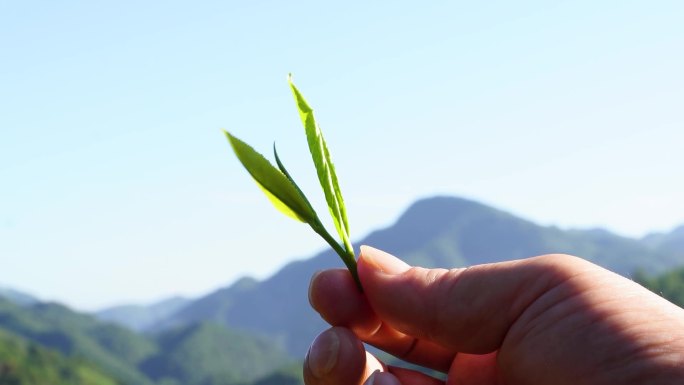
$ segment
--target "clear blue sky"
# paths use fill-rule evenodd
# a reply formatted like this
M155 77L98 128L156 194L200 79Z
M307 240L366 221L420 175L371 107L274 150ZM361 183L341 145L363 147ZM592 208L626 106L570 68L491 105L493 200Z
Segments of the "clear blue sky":
M321 196L285 77L289 71L316 110L333 154L349 210L353 239L392 222L413 200L438 193L474 198L543 224L567 227L605 227L623 235L638 236L684 223L684 27L683 1L520 1L456 2L347 1L333 6L319 1L161 1L155 2L17 1L0 4L0 283L86 310L123 302L147 302L173 294L200 295L245 275L265 278L291 259L307 257L326 246L309 229L275 212L232 155L219 129L225 128L268 154L274 139L285 162L309 196ZM324 211L321 197L313 203Z

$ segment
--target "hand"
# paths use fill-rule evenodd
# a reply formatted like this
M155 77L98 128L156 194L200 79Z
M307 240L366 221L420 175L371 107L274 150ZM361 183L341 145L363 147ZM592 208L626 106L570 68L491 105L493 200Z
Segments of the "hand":
M319 335L310 348L303 368L306 385L435 385L445 383L415 371L387 366L364 350L362 341L410 362L448 374L446 384L478 385L501 384L684 384L684 310L670 303L633 282L579 258L563 255L552 255L452 270L411 267L385 252L362 246L358 269L364 292L360 293L347 270L325 270L312 277L309 296L312 306L332 327Z

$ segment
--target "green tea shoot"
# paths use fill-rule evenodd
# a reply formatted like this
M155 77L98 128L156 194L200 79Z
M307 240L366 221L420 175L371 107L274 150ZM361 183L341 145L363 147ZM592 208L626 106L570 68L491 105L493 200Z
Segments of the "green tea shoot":
M313 110L294 84L290 75L287 79L295 99L301 121L304 127L308 145L321 187L324 193L328 208L341 242L337 241L325 228L311 204L285 167L278 155L275 144L273 150L277 167L250 146L223 129L237 158L277 209L289 217L307 224L328 243L340 257L351 273L360 290L362 289L357 272L355 254L350 239L347 214L335 169L326 143L321 130L315 119Z

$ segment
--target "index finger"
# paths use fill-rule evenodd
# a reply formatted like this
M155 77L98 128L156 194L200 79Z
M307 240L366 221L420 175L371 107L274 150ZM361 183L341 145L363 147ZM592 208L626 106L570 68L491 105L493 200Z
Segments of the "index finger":
M342 326L350 329L363 341L395 356L406 361L447 373L456 353L454 350L445 348L431 341L416 338L397 330L383 321L373 310L364 294L360 293L354 281L348 271L344 269L333 269L319 272L311 280L309 292L309 299L313 308L330 324L334 326Z
M563 255L553 255L474 266L466 269L428 269L409 266L392 255L364 245L359 260L358 271L369 305L384 323L401 332L440 344L455 351L473 354L485 354L498 350L510 329L527 309L547 293L561 297L567 293L573 294L579 290L573 278L590 273L599 267L577 258Z

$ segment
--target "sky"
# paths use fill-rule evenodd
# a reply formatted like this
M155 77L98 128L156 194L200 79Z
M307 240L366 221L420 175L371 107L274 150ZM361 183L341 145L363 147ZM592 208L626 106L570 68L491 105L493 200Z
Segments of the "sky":
M246 275L264 279L292 260L310 257L327 246L311 230L275 211L236 160L222 134L223 127L269 156L274 140L287 167L321 213L327 212L286 78L289 73L315 110L331 151L348 209L352 239L360 240L372 230L391 225L414 200L435 195L451 195L477 200L542 224L571 228L603 227L622 235L636 237L684 224L684 107L684 1L499 1L456 1L408 2L232 1L39 1L0 1L0 284L87 311L123 303L147 303L173 295L200 296Z

